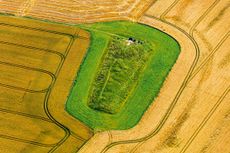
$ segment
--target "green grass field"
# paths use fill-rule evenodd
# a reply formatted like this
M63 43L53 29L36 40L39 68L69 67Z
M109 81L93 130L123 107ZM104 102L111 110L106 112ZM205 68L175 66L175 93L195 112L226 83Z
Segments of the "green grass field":
M119 37L115 37L110 42L104 54L99 67L98 68L98 72L91 87L90 96L89 95L88 105L93 109L105 112L106 113L114 114L120 111L126 102L128 98L132 93L140 77L139 77L147 62L153 52L153 48L150 43L133 40L128 40L127 38Z
M121 130L130 128L137 124L146 110L156 97L157 96L164 81L178 57L180 50L179 44L170 36L158 30L148 26L126 21L116 21L117 22L94 23L96 24L78 25L82 28L91 32L91 45L78 73L70 95L67 102L66 108L69 113L83 122L96 131L101 131L106 130L117 129ZM119 73L116 73L117 67L114 63L114 60L117 61L116 57L108 54L115 49L111 49L111 44L115 46L116 50L124 50L128 51L126 54L130 52L130 47L126 47L122 42L130 37L145 43L138 46L134 50L139 55L143 53L138 62L136 54L131 61L126 58L120 58L121 62L119 63L125 63L123 68L121 68ZM110 79L112 78L120 78L119 81L123 88ZM134 74L134 80L129 74ZM131 77L130 81L126 81L128 77ZM99 78L99 76L103 76L101 80ZM135 60L135 62L129 62Z

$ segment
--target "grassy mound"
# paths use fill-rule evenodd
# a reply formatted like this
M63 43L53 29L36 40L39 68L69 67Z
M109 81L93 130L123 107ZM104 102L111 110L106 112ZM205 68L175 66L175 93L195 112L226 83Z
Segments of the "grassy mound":
M77 75L76 80L68 99L66 108L69 113L83 122L94 130L106 130L117 129L121 130L130 128L137 124L143 114L158 94L163 83L179 55L180 51L179 44L170 36L156 29L143 25L135 23L123 21L118 21L116 22L109 22L84 25L78 25L82 28L91 32L91 45L85 58ZM131 37L144 43L140 44L127 46L123 41Z
M110 43L103 56L102 61L98 69L98 73L93 83L88 104L90 108L108 113L113 114L118 112L122 107L126 101L127 98L133 91L141 73L150 56L153 51L151 46L148 42L133 41L120 37L115 37Z

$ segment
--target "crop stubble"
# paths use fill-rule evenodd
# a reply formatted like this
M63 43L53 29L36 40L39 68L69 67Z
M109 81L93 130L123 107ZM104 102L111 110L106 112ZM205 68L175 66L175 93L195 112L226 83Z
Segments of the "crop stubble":
M192 132L196 130L197 127L202 120L221 98L225 90L228 90L229 86L229 66L227 61L229 61L229 52L226 47L229 43L227 39L229 34L227 29L229 22L227 21L229 13L227 11L228 2L222 1L217 4L217 2L209 1L204 1L214 8L215 8L204 16L194 31L194 37L201 51L201 56L196 67L191 76L193 80L189 79L190 82L185 89L175 107L173 112L167 120L164 126L157 135L148 140L147 142L143 141L134 147L132 143L127 145L125 142L113 147L105 152L149 152L153 151L162 152L180 152L180 150L188 139ZM201 6L204 7L202 11L195 11L195 7L192 7L193 10L186 10L188 13L194 10L195 17L190 19L192 23L196 23L198 18L208 9L207 5L202 5L197 9L199 10ZM124 135L117 138L120 135L116 132L112 133L112 139L109 144L114 141L114 142L126 139L131 136L129 130L122 133ZM218 138L218 143L216 143L220 152L226 150L224 146L229 141L223 136ZM159 99L163 98L161 94L154 103L155 107L153 106L147 111L143 117L143 119L153 113L156 109ZM195 24L191 24L187 29L182 22L174 21L173 24L184 29L185 31L189 32L189 29ZM157 27L154 20L144 16L140 21L146 24L148 20L150 21L153 26ZM160 116L158 112L158 116L152 117L150 122L144 128L146 129L155 127L152 122ZM159 14L149 13L155 11L150 9L145 16L163 17ZM209 34L209 36L205 38L206 41L197 38L197 34L200 30L203 36ZM213 23L213 27L217 26L214 31L211 27L207 27L211 19L209 18L217 18ZM160 105L160 109L163 113L164 109L163 104L167 106L166 102L171 100L165 98ZM132 138L135 135L144 135L145 132L141 131L132 134ZM178 18L183 19L184 13L180 13ZM214 47L210 48L207 48L207 42L208 42ZM81 150L88 153L87 146ZM162 90L164 91L168 83L167 80ZM168 33L169 29L165 29L160 26L158 26ZM206 27L206 31L201 31L201 27ZM177 5L177 3L171 3L173 7ZM206 150L210 150L208 146L204 146ZM167 20L167 14L164 14L165 19ZM222 22L223 27L219 28ZM172 72L175 71L175 65ZM161 7L165 10L168 8ZM222 11L224 7L226 11ZM171 35L175 37L175 33ZM214 123L219 121L216 119ZM221 144L221 140L225 142ZM139 124L134 129L138 128ZM202 12L201 13L196 14L197 12ZM176 38L179 41L180 43L180 39ZM182 7L181 9L187 9ZM220 14L222 17L218 17ZM205 43L206 45L200 45ZM221 55L214 55L217 54L218 53ZM180 59L176 62L180 62ZM172 76L176 78L176 75ZM229 101L224 99L223 99L225 101ZM153 4L152 8L154 8ZM108 141L109 137L107 137ZM223 145L223 147L219 146Z

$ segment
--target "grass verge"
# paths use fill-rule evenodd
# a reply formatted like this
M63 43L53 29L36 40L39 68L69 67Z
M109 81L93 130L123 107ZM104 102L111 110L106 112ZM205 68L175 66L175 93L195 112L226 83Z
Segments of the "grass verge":
M78 73L76 80L68 99L66 106L67 111L73 116L77 118L96 131L111 130L111 129L122 130L130 128L137 124L143 114L159 93L164 81L177 59L180 52L180 46L172 37L158 30L148 26L126 21L118 21L114 22L109 22L81 25L78 26L91 32L91 45ZM97 109L93 109L89 105L89 98L92 93L91 89L100 71L100 65L103 60L103 56L109 47L109 44L113 41L115 37L126 38L132 37L143 42L148 42L152 47L153 51L147 62L142 69L135 86L132 90L131 94L126 98L126 102L122 104L122 107L116 107L120 110L118 112L117 109L111 111L111 113ZM112 97L109 95L108 99ZM126 90L131 90L127 88Z

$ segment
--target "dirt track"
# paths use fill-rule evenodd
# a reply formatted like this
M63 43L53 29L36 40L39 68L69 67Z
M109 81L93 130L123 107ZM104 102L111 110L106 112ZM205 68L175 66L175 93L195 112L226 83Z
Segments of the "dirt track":
M98 6L108 5L101 10L93 5L88 9L96 11L79 10L79 12L74 12L74 8L83 6L83 4L77 4L70 10L68 3L62 8L68 8L64 11L73 11L73 13L70 17L65 15L65 13L51 7L48 9L42 4L35 4L39 1L17 1L19 5L12 7L15 2L8 2L4 1L0 3L0 8L1 12L13 13L22 16L26 15L49 20L66 22L71 23L94 22L122 19L134 20L157 28L173 36L181 45L182 52L175 66L164 84L159 96L144 115L139 124L132 129L125 131L110 131L102 133L98 133L79 151L82 153L102 152L121 153L134 152L138 153L147 152L173 152L177 153L188 152L221 152L226 153L230 151L226 146L230 146L229 135L229 115L230 105L229 106L230 75L229 77L230 67L229 63L230 59L228 47L230 41L229 37L230 17L229 1L211 0L206 1L198 0L194 1L164 0L157 1L143 0L135 1L135 4L131 0L126 3L122 0L117 3L98 4ZM67 140L62 146L72 146ZM60 153L67 147L60 146ZM71 124L71 121L67 121L63 124ZM7 147L12 142L5 142ZM37 12L38 9L48 12ZM54 115L57 108L52 109ZM57 114L56 118L61 118ZM78 14L81 18L77 18Z

